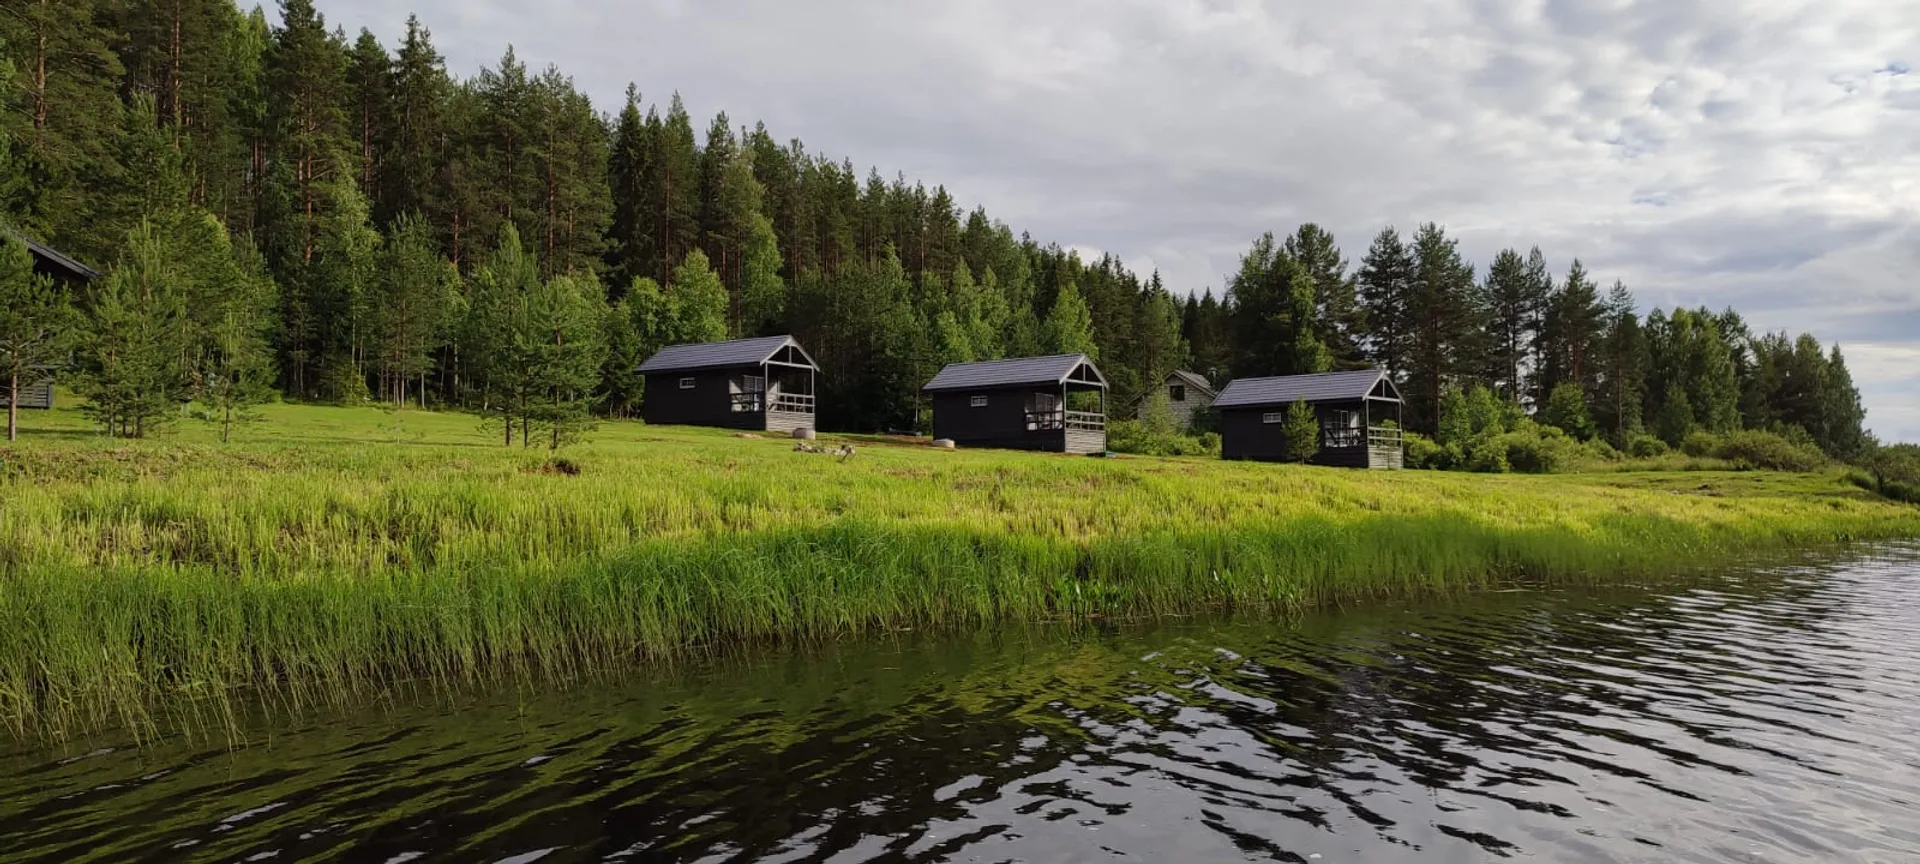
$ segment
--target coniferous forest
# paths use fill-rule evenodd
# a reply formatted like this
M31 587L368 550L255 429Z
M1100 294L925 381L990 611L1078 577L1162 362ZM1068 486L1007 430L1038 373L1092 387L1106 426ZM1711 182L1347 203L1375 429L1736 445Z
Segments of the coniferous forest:
M1111 256L1090 262L960 204L947 190L829 156L722 112L700 123L678 99L629 88L622 104L595 105L560 68L530 69L511 52L469 79L450 74L424 23L412 18L397 45L332 27L310 0L281 0L279 26L226 0L7 0L0 24L4 151L0 156L0 214L14 229L101 269L106 276L70 298L30 278L23 246L10 242L0 268L2 361L18 372L56 359L104 431L138 437L193 415L230 427L262 400L378 401L471 411L487 416L506 444L560 443L600 417L629 417L643 397L635 366L660 345L790 331L823 365L820 417L830 428L871 431L923 428L918 389L944 362L1080 350L1095 356L1125 406L1180 367L1215 379L1386 365L1403 385L1409 429L1459 439L1502 410L1623 448L1644 437L1679 444L1695 431L1773 430L1844 457L1864 446L1863 410L1840 351L1805 335L1753 332L1733 309L1639 310L1627 286L1587 272L1569 249L1556 265L1537 247L1471 263L1439 223L1385 229L1348 250L1316 224L1257 238L1220 294L1129 271Z

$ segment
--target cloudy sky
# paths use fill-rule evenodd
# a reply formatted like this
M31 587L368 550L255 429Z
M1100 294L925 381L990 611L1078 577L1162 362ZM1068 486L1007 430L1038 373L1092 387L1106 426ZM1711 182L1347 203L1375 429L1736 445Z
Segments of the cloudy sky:
M1314 220L1334 231L1354 260L1381 226L1441 222L1482 265L1501 247L1540 245L1561 272L1576 255L1604 282L1622 278L1645 306L1737 306L1757 329L1807 331L1842 344L1881 436L1920 442L1920 73L1920 0L1733 2L1574 0L1342 0L1328 3L1245 0L667 0L506 2L502 0L410 0L455 72L468 76L511 44L532 67L556 64L609 111L631 80L651 102L680 91L701 128L717 109L838 158L923 180L1045 242L1114 253L1142 272L1157 267L1176 290L1218 289L1253 236ZM321 0L331 22L397 39L408 0Z

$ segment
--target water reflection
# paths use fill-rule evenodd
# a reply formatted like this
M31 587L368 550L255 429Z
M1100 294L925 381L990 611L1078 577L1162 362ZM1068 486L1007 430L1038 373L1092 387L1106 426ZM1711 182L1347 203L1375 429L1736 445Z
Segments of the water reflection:
M1510 856L1579 861L1920 861L1920 747L1910 706L1920 697L1920 550L1894 549L1862 561L1798 567L1658 591L1522 592L1315 617L1294 623L1208 621L1103 631L1036 630L960 639L904 639L733 662L599 691L508 695L485 704L332 718L235 754L220 748L97 749L0 761L0 858L23 861L243 859L761 861L1478 861Z

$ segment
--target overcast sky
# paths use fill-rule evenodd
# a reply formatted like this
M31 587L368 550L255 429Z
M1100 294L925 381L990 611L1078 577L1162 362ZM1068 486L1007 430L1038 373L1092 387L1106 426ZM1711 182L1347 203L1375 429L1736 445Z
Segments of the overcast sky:
M533 69L555 63L610 112L631 80L651 103L681 92L700 129L723 108L737 124L764 120L777 139L800 137L811 150L935 185L1044 242L1117 255L1142 273L1157 267L1175 291L1217 290L1253 237L1313 220L1332 230L1355 262L1381 226L1441 222L1481 266L1501 247L1540 245L1561 273L1576 255L1605 284L1624 279L1644 307L1735 305L1756 329L1806 331L1842 345L1881 436L1920 442L1920 74L1920 0L1813 0L1809 2L1346 0L1325 3L1242 0L669 0L505 2L501 0L410 0L456 74L470 75L511 45ZM397 41L408 0L320 0L330 22Z

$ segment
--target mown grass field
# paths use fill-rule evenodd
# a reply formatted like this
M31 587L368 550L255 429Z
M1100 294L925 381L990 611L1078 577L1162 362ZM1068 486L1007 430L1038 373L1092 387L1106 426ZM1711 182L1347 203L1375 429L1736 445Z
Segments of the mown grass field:
M1145 616L1223 607L1280 611L1379 597L1473 589L1516 579L1611 580L1667 576L1813 545L1920 535L1920 508L1882 501L1832 476L1696 471L1533 476L1366 472L1187 459L1097 458L981 451L951 452L861 437L850 460L792 452L792 441L612 422L561 453L579 472L553 471L547 451L501 447L495 429L468 415L280 405L222 446L215 431L187 421L161 441L100 439L72 409L24 413L22 441L0 448L0 722L19 739L60 739L120 726L140 732L230 727L243 698L284 711L350 703L401 687L460 687L482 682L558 679L747 642L820 639L879 629L949 627L1072 616Z

